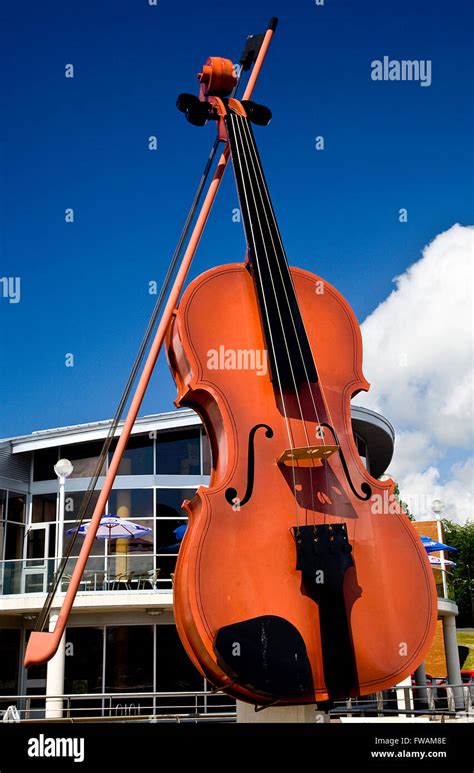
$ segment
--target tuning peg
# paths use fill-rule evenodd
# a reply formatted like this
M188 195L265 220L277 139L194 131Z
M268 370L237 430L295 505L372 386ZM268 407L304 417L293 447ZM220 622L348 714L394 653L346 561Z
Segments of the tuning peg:
M180 112L185 113L192 107L194 103L199 102L198 98L195 95L187 93L183 93L178 96L176 103L176 106Z
M253 123L257 125L264 126L268 125L270 123L272 116L271 110L265 106L259 104L249 100L243 100L242 104L247 114L248 119Z
M185 114L186 119L192 124L198 126L204 126L210 116L211 107L208 103L200 100L194 94L183 93L178 96L176 104L178 110Z

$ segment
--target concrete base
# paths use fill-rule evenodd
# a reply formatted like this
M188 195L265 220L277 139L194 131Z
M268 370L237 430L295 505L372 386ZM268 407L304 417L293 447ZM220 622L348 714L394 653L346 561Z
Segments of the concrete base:
M279 706L271 707L256 711L253 705L239 701L237 701L237 723L313 723L326 721L326 715L322 712L317 712L315 705L285 706Z

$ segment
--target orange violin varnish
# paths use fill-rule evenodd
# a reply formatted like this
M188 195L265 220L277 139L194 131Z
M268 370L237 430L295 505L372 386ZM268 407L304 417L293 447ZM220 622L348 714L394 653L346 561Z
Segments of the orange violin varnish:
M211 442L213 466L209 488L201 487L186 507L190 522L179 553L175 576L174 601L177 629L189 655L210 681L240 699L257 702L316 702L339 696L361 695L388 688L405 678L419 665L432 639L437 615L433 577L423 546L405 514L373 515L371 501L361 502L353 496L336 453L323 465L312 468L313 501L308 468L295 467L299 526L345 523L355 565L343 577L343 597L350 635L349 652L339 652L338 626L331 632L331 610L326 611L322 631L319 604L302 590L302 573L296 570L297 554L292 529L297 525L291 473L276 462L287 442L285 420L275 402L274 390L267 372L209 369L210 355L224 344L227 351L263 351L265 347L251 275L243 264L230 264L207 271L187 288L169 333L168 347L179 392L178 404L194 408L203 420ZM354 486L369 482L374 497L393 492L393 483L373 480L363 466L351 435L350 395L368 387L361 370L362 347L359 327L350 307L338 292L325 282L322 295L315 292L319 278L303 270L292 269L293 281L325 391ZM275 669L288 694L266 693L264 674L260 693L238 670L243 648L251 646L238 626L239 622L276 617L289 622L303 639L310 669L296 670L296 687L291 685L293 643L280 642ZM273 437L267 437L263 426L255 434L255 465L252 498L244 505L231 506L224 495L229 486L244 494L248 484L248 450L250 430L257 425L272 427ZM235 662L216 651L217 632L230 626ZM296 445L307 442L300 421L290 418ZM316 437L316 422L306 422L308 430ZM265 637L266 630L256 623L255 631Z
M393 482L372 479L358 454L352 432L350 398L369 387L362 373L362 346L359 326L350 306L335 288L310 272L288 266L250 123L268 124L269 111L258 104L201 95L209 104L209 117L218 121L218 136L229 144L248 246L246 262L220 266L195 279L186 290L168 330L167 348L170 367L178 389L177 405L191 407L201 416L210 440L213 463L209 487L200 487L193 499L185 503L190 522L182 544L175 573L174 604L178 632L191 659L212 683L238 698L255 703L310 703L368 694L395 685L417 668L432 641L437 615L434 580L424 548L404 512L395 504Z

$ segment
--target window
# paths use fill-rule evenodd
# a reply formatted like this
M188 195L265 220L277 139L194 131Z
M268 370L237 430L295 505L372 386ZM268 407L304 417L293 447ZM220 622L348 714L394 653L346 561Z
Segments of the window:
M64 521L76 521L79 515L80 508L86 492L84 491L79 491L71 492L65 491ZM93 493L85 514L85 519L90 519L92 515L99 496L99 491L95 490Z
M358 433L354 432L354 437L356 444L358 452L366 468L366 469L370 471L369 462L368 448L365 439L361 437Z
M70 460L73 466L72 478L85 477L91 477L94 475L96 468L102 449L103 442L92 442L88 443L83 443L72 445L68 445L61 447L61 456ZM105 461L102 470L102 474L105 474Z
M184 500L193 498L196 489L185 489L180 488L176 489L157 489L156 492L157 503L156 508L156 518L182 518L186 516L181 506Z
M156 550L157 554L178 554L180 545L184 531L187 525L187 519L174 520L163 520L157 523L156 532Z
M133 520L153 517L153 489L114 489L110 494L108 502L108 510L109 514L132 519Z
M18 689L19 663L19 659L21 632L20 629L3 629L0 629L0 650L1 654L0 663L0 695L13 695L17 693Z
M6 531L5 548L5 560L13 560L22 558L23 554L24 526L13 523L8 523Z
M201 475L200 454L200 429L169 433L159 433L157 437L156 446L156 473L159 475L171 474L180 475Z
M189 658L182 645L174 625L161 625L156 627L156 692L204 691L204 680ZM163 711L166 711L166 706L174 706L194 708L196 702L194 696L185 696L177 698L157 697L157 707L163 707Z
M25 512L26 496L27 495L13 492L9 492L8 497L8 511L7 518L9 522L24 523L25 519Z
M202 437L202 471L203 475L210 475L211 473L212 461L210 441L204 429L203 428Z
M3 572L3 584L2 593L7 594L20 592L20 587L22 564L17 560L23 558L23 551L25 531L24 523L26 495L8 491L6 505L6 519L0 524L0 558L4 558L6 562ZM5 551L2 556L2 549Z
M86 492L82 491L76 492L66 492L65 497L63 536L63 555L65 554L71 537L67 532L76 526L82 502ZM91 555L96 556L100 556L104 555L105 549L104 541L95 539L92 545ZM93 494L85 515L85 521L90 520L100 493L96 490ZM79 534L76 539L71 555L76 557L80 551L84 537Z
M56 479L56 475L54 471L54 466L59 458L59 448L55 447L34 451L34 468L33 481L52 480Z
M3 560L4 556L4 543L6 522L6 497L7 491L0 489L0 560Z
M117 475L138 475L153 474L153 440L147 435L142 435L129 438L126 448L118 469ZM114 441L109 452L109 463L110 461L118 441Z
M133 520L134 524L141 526L150 531L137 537L125 537L117 539L111 539L108 550L109 554L117 554L128 555L132 554L135 556L147 554L153 554L153 526L152 521L138 520ZM132 568L136 568L138 562L134 560ZM144 564L148 565L150 561L145 561Z
M39 523L56 521L56 494L45 494L41 495L33 495L32 516L32 523Z
M105 692L144 691L153 691L153 625L141 625L139 626L111 626L106 628L106 665Z
M75 627L68 628L66 634L65 677L65 693L77 694L84 693L101 693L103 688L103 649L104 631L103 627Z

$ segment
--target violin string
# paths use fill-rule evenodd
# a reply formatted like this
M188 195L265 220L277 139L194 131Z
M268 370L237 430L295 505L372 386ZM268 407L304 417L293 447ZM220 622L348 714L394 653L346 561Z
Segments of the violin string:
M282 255L286 258L280 232L277 225L269 195L260 161L256 152L255 143L251 141L252 139L248 120L244 119L243 123L245 125L248 137L249 150L252 156L252 161L262 203L273 248L276 251L273 235L268 216L268 211L272 215L273 225L278 238ZM299 352L305 375L309 393L315 414L317 425L321 425L319 414L315 401L309 378L305 360L303 354L299 337L297 333L296 326L282 272L280 263L278 261L278 268L296 339L298 346ZM310 467L310 473L313 513L315 513L312 473L312 467ZM325 460L324 464L325 468L326 486L327 491L329 491L329 483L327 462ZM328 415L328 420L332 423L328 407L323 393L322 396L323 404ZM262 188L264 192L269 206L265 207L262 195ZM311 445L305 427L305 433L309 447ZM288 273L293 285L291 274L288 266ZM320 391L324 390L320 381L319 381ZM324 521L327 515L324 512ZM259 175L255 172L257 167ZM303 328L304 326L304 320L302 319ZM260 175L260 182L257 180ZM298 402L300 406L299 397Z
M285 422L290 448L290 452L293 453L294 449L291 425L288 418L281 380L277 362L275 347L270 324L268 325L270 340L270 344L274 355L275 369ZM239 149L237 140L240 140L241 150L243 150L240 133L235 131L236 126L233 112L229 112L229 117L232 125L234 136L236 140L236 161L239 167L245 201L248 211L250 211L248 194L246 188L241 155L245 156ZM258 272L262 289L264 308L264 312L268 323L270 322L264 287L261 278L261 273L257 258L256 243L255 237L253 231L252 223L250 223L250 233L246 237L250 237L253 243L251 246L256 259L255 265ZM293 491L295 506L296 528L299 529L299 518L297 501L295 468L292 466Z
M315 401L313 392L309 378L305 360L302 351L299 337L297 334L294 319L291 311L290 302L287 293L286 287L283 281L280 263L278 265L287 303L290 310L290 318L292 320L301 360L305 374L309 393L314 410L317 422L321 430L321 436L324 443L324 434L325 430L321 426L321 422ZM288 274L291 282L294 288L293 278L290 271L283 244L280 231L273 210L260 161L257 154L255 154L256 162L258 166L263 185L262 186L266 196L268 205L268 210L271 211L274 228L277 235L281 251L285 257L288 268ZM327 416L328 423L332 426L334 426L328 402L326 398L323 385L320 377L318 381L318 386L323 406ZM328 472L329 466L327 460L324 460L324 464L326 481L326 490L329 496L329 477ZM307 336L304 320L301 315L302 324ZM324 511L324 522L326 522L326 514ZM270 234L272 233L269 225Z
M262 225L258 211L257 202L255 196L255 191L251 187L255 210L257 216L261 239L263 245L277 310L279 316L283 339L287 353L290 370L294 388L294 392L298 405L300 416L302 422L307 444L309 445L309 439L300 402L296 380L293 369L290 350L286 336L277 296L276 290L270 267L270 263L263 232ZM299 527L298 505L296 491L296 466L292 465L293 486L294 490L296 516L297 520L297 530ZM238 128L239 136L241 139L241 126L246 127L247 123L238 116L234 120ZM311 487L311 497L313 501L313 519L314 517L314 496L312 482L312 470L310 467ZM255 253L256 263L258 263L258 256L256 251ZM267 311L267 319L269 323L268 309ZM261 203L263 204L263 200L260 194ZM280 385L280 393L282 393L281 384ZM306 521L307 519L307 507L306 509ZM249 171L247 163L247 172ZM243 157L246 158L245 152ZM287 413L285 405L285 413ZM247 138L247 145L249 144Z
M270 261L265 241L263 238L263 230L259 215L257 205L255 208L264 246L265 256L271 280L273 292L275 299L289 363L297 402L307 446L311 446L303 410L291 360L291 354L290 349L286 335L280 310L277 293L270 267ZM274 253L276 251L268 217L265 207L260 184L255 163L252 152L255 148L249 129L248 120L239 116L237 120L238 125L241 125L244 129L243 133L245 137L247 146L247 158L250 158L257 185L258 192L267 224ZM309 468L313 525L314 525L315 509L313 479L313 468L311 464ZM296 327L294 319L286 290L284 286L283 277L278 261L277 261L281 279L283 285L294 330L296 335ZM304 363L305 374L309 385L308 374ZM254 203L256 204L255 194L253 192ZM303 360L301 346L300 351ZM296 337L300 346L298 337Z

